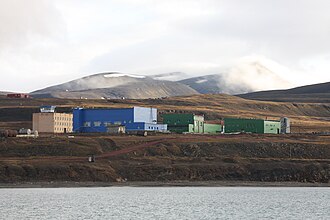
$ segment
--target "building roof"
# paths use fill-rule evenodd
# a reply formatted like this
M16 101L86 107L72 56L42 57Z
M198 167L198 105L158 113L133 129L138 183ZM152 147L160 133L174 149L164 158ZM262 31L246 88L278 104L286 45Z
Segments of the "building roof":
M156 109L158 108L150 107L146 107L136 106L132 106L134 107L126 108L106 108L102 107L90 108L85 108L77 107L73 109L84 110L125 110L137 108L145 108L152 109Z

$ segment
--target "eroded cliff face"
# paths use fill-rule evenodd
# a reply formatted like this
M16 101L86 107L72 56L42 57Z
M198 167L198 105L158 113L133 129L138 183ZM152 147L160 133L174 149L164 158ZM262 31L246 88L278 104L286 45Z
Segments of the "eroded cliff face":
M111 138L107 137L78 137L73 140L66 140L62 137L58 137L52 140L45 138L37 140L22 140L12 139L0 142L0 182L7 183L54 181L75 181L79 182L92 181L102 182L133 181L172 181L179 180L198 181L219 180L242 181L268 181L272 182L287 181L329 183L330 171L330 151L328 139L311 137L307 139L305 137L280 139L253 137L218 139L201 137L199 141L185 137L187 140L168 140L150 147L143 148L112 157L102 157L105 153L123 149L128 149L134 145L146 143L152 139L157 139L157 137L146 138L126 137ZM93 154L101 157L94 163L87 163L87 156Z

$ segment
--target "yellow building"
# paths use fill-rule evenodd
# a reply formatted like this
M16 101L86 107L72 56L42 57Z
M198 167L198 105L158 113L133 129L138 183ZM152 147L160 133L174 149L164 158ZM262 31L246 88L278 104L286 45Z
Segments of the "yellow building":
M34 131L38 131L40 133L71 133L73 130L73 114L67 113L44 112L43 112L39 112L41 113L34 113L33 116L33 129Z

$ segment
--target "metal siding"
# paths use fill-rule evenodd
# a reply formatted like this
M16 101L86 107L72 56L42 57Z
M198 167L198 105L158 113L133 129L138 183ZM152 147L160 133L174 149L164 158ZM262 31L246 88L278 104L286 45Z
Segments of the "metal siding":
M195 133L204 133L204 116L200 115L188 114L163 114L163 123L168 124L168 127L170 131L180 133L186 132Z
M204 123L204 133L220 133L222 131L221 126L220 124L208 124Z
M161 124L157 124L157 109L153 108L133 107L135 108L111 109L82 109L78 108L73 111L74 115L73 120L74 131L77 132L89 133L96 132L107 132L107 127L106 123L125 125L127 130L146 130L145 123L150 124L154 129L150 130L158 130L167 131L167 125ZM89 126L84 126L86 122L91 124Z
M145 123L145 130L148 131L157 131L162 132L167 131L167 124L159 124Z
M246 119L230 118L226 118L224 119L225 127L225 133L245 132L258 133L260 134L264 133L264 121L260 119Z
M145 129L145 124L144 122L141 122L137 123L130 123L126 124L125 129L126 127L126 131L144 131Z
M183 126L172 126L168 125L168 130L172 132L178 133L189 132L189 125Z
M280 121L264 121L264 133L271 134L279 134L281 129L281 125Z
M193 133L194 131L194 125L193 124L189 124L189 133Z
M155 108L136 107L135 107L134 108L134 122L141 122L157 124L157 109Z
M192 114L164 114L162 115L163 119L163 123L166 124L167 124L170 126L179 126L177 127L183 126L187 126L190 124L194 123L194 115Z
M105 124L106 123L119 124L125 125L128 123L132 123L133 121L133 108L127 108L125 109L76 109L72 112L74 112L74 131L81 132L85 132L89 133L94 132L107 132L107 128ZM90 127L84 127L84 122L89 122L91 123ZM94 126L94 122L101 122L101 126Z
M197 121L204 122L204 116L202 115L194 115L193 119L195 120L193 121Z
M73 110L73 132L81 132L82 128L82 126L81 128L82 122L83 120L81 112L83 110L79 108L77 108Z
M286 117L282 117L284 118L281 118L280 123L281 121L281 133L284 134L289 134L290 132L290 119Z

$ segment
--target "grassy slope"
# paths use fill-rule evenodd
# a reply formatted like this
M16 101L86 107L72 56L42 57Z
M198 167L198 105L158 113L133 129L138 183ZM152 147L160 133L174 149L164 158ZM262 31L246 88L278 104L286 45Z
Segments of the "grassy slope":
M36 139L8 139L0 141L0 182L41 181L117 181L126 178L130 181L200 180L292 181L329 182L330 170L329 165L330 154L329 149L330 141L329 136L305 135L274 136L270 135L207 136L193 135L166 135L146 137L122 136L115 137L103 136L77 136L73 140L63 136L47 137ZM222 117L236 117L277 118L281 116L287 116L293 119L293 131L329 131L330 125L330 117L329 104L296 104L253 101L225 95L200 95L187 97L176 97L164 99L132 100L77 100L43 99L20 100L0 98L0 127L8 127L15 128L31 126L31 113L37 111L39 105L57 105L62 112L76 106L89 107L130 107L136 105L157 107L161 113L166 112L193 112L205 115L207 119L215 121ZM110 158L98 159L96 163L87 163L87 156L91 154L100 155L115 150L127 148L161 138L162 143L123 155Z
M24 127L31 126L31 116L33 112L37 112L40 105L50 104L60 106L59 110L66 110L70 111L70 108L78 106L83 107L130 107L138 105L141 106L150 106L158 108L160 113L167 112L191 112L199 114L204 114L207 120L218 120L223 117L235 117L258 118L279 119L279 117L285 116L292 119L292 128L293 132L298 132L329 131L330 125L330 104L296 103L286 103L248 100L234 96L224 95L194 95L196 96L179 97L175 97L163 99L129 100L76 100L54 99L34 99L28 100L0 99L0 127Z
M266 135L209 136L189 135L159 135L146 137L124 136L76 136L73 140L63 136L59 136L51 138L47 137L36 139L9 139L0 142L0 182L43 181L117 181L125 178L131 181L214 180L272 181L329 182L330 159L329 136L293 135L284 136ZM161 142L150 147L113 157L101 157L107 153L150 142L150 141L161 140ZM86 157L92 153L98 157L95 163L88 163Z

